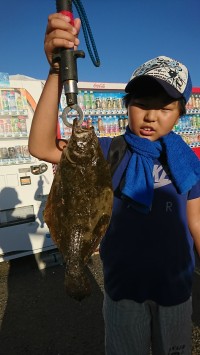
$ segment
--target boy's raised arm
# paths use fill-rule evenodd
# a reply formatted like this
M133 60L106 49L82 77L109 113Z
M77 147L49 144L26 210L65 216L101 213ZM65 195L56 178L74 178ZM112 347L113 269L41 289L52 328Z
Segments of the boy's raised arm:
M57 70L50 70L50 74L49 74L35 112L34 115L31 127L29 139L29 150L32 155L40 159L54 163L59 163L63 148L66 144L66 141L56 139L58 112L58 108L62 87L60 82L59 71ZM70 23L70 19L67 17L57 13L49 16L45 35L44 48L46 56L51 68L58 69L58 64L52 64L52 57L55 50L60 47L71 48L79 44L77 36L80 29L80 20L76 19L74 22L74 28Z

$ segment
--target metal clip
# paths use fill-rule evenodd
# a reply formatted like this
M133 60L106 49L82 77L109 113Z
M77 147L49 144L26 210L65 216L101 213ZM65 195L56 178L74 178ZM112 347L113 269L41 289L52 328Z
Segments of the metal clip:
M83 112L79 105L77 104L75 104L71 106L66 106L62 113L62 119L64 124L68 127L72 128L73 125L67 120L68 114L73 108L77 113L78 113L79 117L77 120L77 124L80 125L82 124L84 117Z

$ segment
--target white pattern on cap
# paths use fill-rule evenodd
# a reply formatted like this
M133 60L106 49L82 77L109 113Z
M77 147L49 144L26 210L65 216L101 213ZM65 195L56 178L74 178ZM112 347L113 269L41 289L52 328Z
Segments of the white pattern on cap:
M129 92L132 87L134 83L134 79L143 76L150 76L155 78L153 79L158 79L164 82L163 85L167 92L167 86L166 89L164 83L171 85L175 89L184 97L187 102L191 94L192 86L190 76L188 70L185 65L174 59L164 56L160 56L146 62L134 71L130 79L130 80L125 89L126 92Z

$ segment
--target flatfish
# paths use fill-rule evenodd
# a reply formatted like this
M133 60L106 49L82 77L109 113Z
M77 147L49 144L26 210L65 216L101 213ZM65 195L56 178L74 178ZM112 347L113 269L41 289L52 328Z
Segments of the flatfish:
M93 127L89 128L84 128L78 125L77 119L74 119L72 133L67 145L63 150L60 162L57 169L47 201L44 212L44 219L49 228L52 239L56 244L66 263L65 280L66 290L68 295L80 301L91 293L91 287L85 271L85 267L91 256L98 246L108 227L111 218L113 199L113 193L109 163L105 160Z

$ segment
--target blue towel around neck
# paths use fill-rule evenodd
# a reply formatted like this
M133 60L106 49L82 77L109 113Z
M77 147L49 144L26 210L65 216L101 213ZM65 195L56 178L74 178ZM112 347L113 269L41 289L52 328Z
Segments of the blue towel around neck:
M154 159L159 158L161 154L165 154L167 163L171 176L171 178L179 194L187 193L200 179L200 161L189 146L185 143L181 137L173 132L170 133L156 141L152 142L146 138L142 138L133 134L128 126L127 127L124 137L129 147L133 153L127 168L124 185L122 189L122 195L126 196L132 203L133 207L134 207L141 212L146 213L150 211L153 199L154 183L153 173Z

